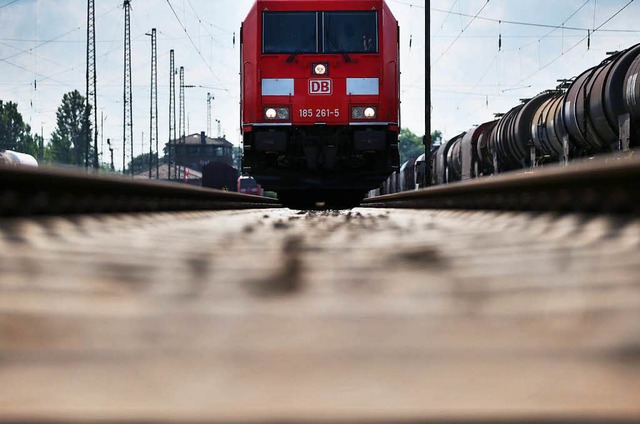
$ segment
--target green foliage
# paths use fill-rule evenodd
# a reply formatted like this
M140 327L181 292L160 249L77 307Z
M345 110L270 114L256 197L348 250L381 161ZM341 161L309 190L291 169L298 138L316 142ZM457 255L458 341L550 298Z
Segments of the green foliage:
M17 149L18 151L29 154L38 159L42 159L42 157L44 142L43 138L38 134L31 134L31 129L29 125L26 125L26 129L24 137L21 140Z
M24 138L26 127L21 114L17 111L17 104L12 102L5 103L0 100L0 149L9 150L18 150L19 143Z
M412 158L413 158L425 153L425 148L422 137L415 134L408 129L404 128L400 131L399 140L400 163L401 164ZM437 146L441 144L442 140L442 134L440 130L436 130L431 133L432 146Z
M400 163L403 163L410 159L410 158L418 156L424 152L424 146L421 137L415 134L407 128L403 128L400 132L399 137L399 143Z
M89 147L89 156L91 159L93 150L91 146L92 144L91 129L88 117L91 112L91 106L86 104L85 98L76 90L64 94L61 105L58 109L57 114L57 127L52 136L51 141L47 149L47 157L53 161L66 164L79 165L81 166L85 164L85 153L88 145Z
M439 146L442 142L442 132L438 130L436 130L431 133L431 137L432 145L435 146Z
M242 171L242 167L241 163L243 154L243 148L241 147L234 146L232 149L233 167L237 169L237 170L241 172Z
M31 155L41 160L42 156L42 138L36 134L31 135L31 129L29 125L25 124L22 116L18 111L17 104L12 102L5 103L0 99L0 149L12 150Z

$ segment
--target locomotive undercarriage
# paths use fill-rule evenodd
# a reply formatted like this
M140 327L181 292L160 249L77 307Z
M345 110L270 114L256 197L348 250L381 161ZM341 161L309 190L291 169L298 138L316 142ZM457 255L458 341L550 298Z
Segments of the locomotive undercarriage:
M254 128L252 132L245 132L243 166L245 172L251 175L267 190L276 191L281 202L286 206L303 209L319 207L332 208L346 208L355 206L361 201L367 191L379 185L392 172L398 169L399 161L397 133L388 130L386 126L315 126Z

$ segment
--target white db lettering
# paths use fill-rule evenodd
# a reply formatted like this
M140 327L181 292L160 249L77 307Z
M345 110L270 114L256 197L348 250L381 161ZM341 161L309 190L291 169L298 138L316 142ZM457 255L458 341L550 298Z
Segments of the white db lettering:
M309 94L331 94L331 80L309 80Z

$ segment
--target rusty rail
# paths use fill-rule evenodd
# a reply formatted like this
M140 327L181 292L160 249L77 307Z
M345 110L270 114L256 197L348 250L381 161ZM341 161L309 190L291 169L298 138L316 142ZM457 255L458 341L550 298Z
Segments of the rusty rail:
M403 192L364 199L363 206L372 207L470 209L488 209L534 211L587 212L637 214L640 210L640 156L623 158L610 157L588 161L564 167L541 168L525 173L512 173L437 186L419 190Z
M146 211L197 210L216 209L241 209L279 206L276 200L262 197L158 181L134 180L121 177L89 175L84 173L40 168L7 167L1 166L0 171L0 216L53 215L75 213L108 213Z

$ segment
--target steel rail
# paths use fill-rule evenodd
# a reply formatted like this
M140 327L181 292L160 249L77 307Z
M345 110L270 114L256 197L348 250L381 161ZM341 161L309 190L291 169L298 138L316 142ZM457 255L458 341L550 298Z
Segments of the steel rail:
M143 181L113 176L98 176L75 172L42 168L10 167L0 165L0 216L52 215L78 213L109 213L147 211L196 210L215 209L243 209L281 206L273 199L213 189L157 181Z
M373 197L364 200L363 206L372 207L412 208L475 209L487 209L533 211L620 213L640 213L640 157L616 157L612 156L564 166L537 168L530 172L522 173L511 173L436 186L423 189Z

